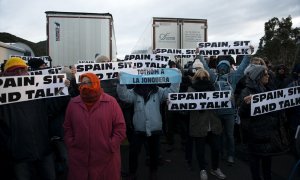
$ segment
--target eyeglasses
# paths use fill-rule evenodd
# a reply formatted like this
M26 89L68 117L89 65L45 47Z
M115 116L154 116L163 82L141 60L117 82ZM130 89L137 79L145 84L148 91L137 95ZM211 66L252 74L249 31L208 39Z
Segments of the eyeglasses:
M94 83L92 82L81 82L77 84L80 86L86 85L90 86Z

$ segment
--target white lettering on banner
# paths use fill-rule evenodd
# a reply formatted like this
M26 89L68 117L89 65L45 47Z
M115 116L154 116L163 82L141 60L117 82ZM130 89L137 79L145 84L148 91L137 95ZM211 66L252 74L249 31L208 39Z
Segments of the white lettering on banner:
M68 88L63 84L66 78L66 74L55 74L51 75L47 75L25 76L4 77L0 77L0 105L31 100L51 97L64 96L68 95Z
M251 116L254 116L263 114L288 108L300 105L300 86L296 86L298 87L284 88L286 89L280 89L263 93L252 95L251 104Z
M231 108L231 104L230 99L231 95L231 91L211 91L209 92L198 92L178 93L169 93L169 98L168 96L169 101L168 108L170 110L197 110L212 109L227 108Z
M251 45L250 41L229 41L227 42L199 42L198 45L199 51L199 55L207 56L211 56L211 55L215 56L222 55L244 55L251 54L250 50L249 49L250 43Z

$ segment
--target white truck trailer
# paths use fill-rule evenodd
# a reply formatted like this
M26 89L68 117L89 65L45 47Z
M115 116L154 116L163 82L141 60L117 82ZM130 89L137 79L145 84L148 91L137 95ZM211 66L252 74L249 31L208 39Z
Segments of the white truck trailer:
M47 25L47 36L48 54L52 59L52 65L71 65L75 64L80 60L95 60L95 56L99 54L107 56L110 60L115 61L117 57L115 33L113 23L113 18L111 14L107 13L90 13L72 12L68 12L46 11Z
M5 62L3 61L9 59L11 55L17 55L24 56L24 55L26 52L26 50L22 48L12 45L14 44L4 43L0 41L0 64Z
M182 49L196 49L197 42L202 42L207 41L207 19L198 19L176 18L153 17L150 25L146 29L131 52L133 54L141 54L152 53L155 49L159 48Z

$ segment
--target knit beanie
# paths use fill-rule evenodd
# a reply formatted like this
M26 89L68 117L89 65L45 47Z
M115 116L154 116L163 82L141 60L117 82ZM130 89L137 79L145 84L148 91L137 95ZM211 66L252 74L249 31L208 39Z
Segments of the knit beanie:
M227 67L230 68L230 63L226 60L222 60L218 63L217 68L223 65L229 66Z
M244 71L244 75L246 75L254 68L258 66L263 66L261 65L252 64L248 65L246 69Z
M250 79L254 81L258 81L262 76L262 75L266 69L266 67L264 66L254 66L248 73Z
M103 55L98 55L96 58L95 62L98 63L109 62L109 58Z
M170 68L177 65L176 64L174 61L170 60L168 63L168 64Z
M40 67L41 66L44 64L47 64L40 58L31 58L28 62L28 64L31 68L33 70L38 70Z
M65 66L66 67L63 67L60 71L60 73L66 73L67 79L70 80L73 78L73 75L70 68Z
M224 73L229 73L230 71L230 63L226 60L222 60L218 63L217 68L217 72L221 72L222 70L226 72Z
M8 60L5 65L4 67L4 71L10 71L14 69L21 68L25 68L29 67L27 66L25 61L22 59L18 57L13 57L9 59Z
M203 63L199 60L201 59L195 59L194 63L193 64L193 68L197 69L200 68L204 69Z

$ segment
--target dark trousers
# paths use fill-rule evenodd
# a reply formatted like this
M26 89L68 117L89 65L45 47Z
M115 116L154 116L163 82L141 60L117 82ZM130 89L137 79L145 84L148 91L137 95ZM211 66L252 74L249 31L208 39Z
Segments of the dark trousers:
M187 139L185 146L185 159L189 162L187 163L191 163L193 158L193 152L194 142L192 137L190 136L188 136Z
M186 130L186 135L187 139L186 137L185 150L185 158L190 165L192 163L193 155L193 151L194 143L193 136L192 138L189 134L190 129L189 131L189 120L186 121L187 132Z
M196 154L199 165L200 170L206 169L205 152L205 148L206 142L208 142L210 146L211 150L211 163L212 169L217 170L215 169L219 168L219 162L220 144L221 136L219 135L214 134L210 132L204 137L195 137L194 140L195 140Z
M152 171L152 172L157 170L159 162L159 151L160 135L158 134L153 135L148 137L144 134L141 134L135 133L132 137L131 141L129 145L129 170L131 174L135 174L137 170L139 157L140 152L142 147L144 143L147 143L148 150L150 159L150 171Z
M272 160L271 162L271 157L267 157L261 156L251 155L249 159L250 166L252 177L253 180L262 180L262 175L264 180L271 180L271 166Z
M57 176L57 177L67 179L66 176L67 178L68 169L67 164L68 158L66 146L63 140L54 140L53 139L52 144L54 155L55 168Z
M34 161L25 162L21 162L15 163L14 168L15 175L17 180L30 180L34 179L49 180L55 180L55 169L53 155L51 154L49 155L44 157L43 159Z
M10 153L2 149L0 149L0 175L0 179L6 179L8 180L13 179L13 173L14 175L13 168L13 164L11 156L10 158ZM0 148L1 148L2 143L1 145L0 143Z
M183 114L175 111L170 111L166 110L166 117L165 121L166 127L166 136L167 142L169 145L173 145L174 143L174 136L176 132L180 135L181 139L181 143L183 146L186 142L187 140L187 136L188 126L187 128L188 122L187 124L188 118L189 118L187 114Z
M235 116L234 114L226 114L222 115L218 115L221 120L223 128L222 136L221 141L222 146L221 152L223 155L224 156L226 155L227 157L230 156L234 157L235 153L235 149L234 134Z

